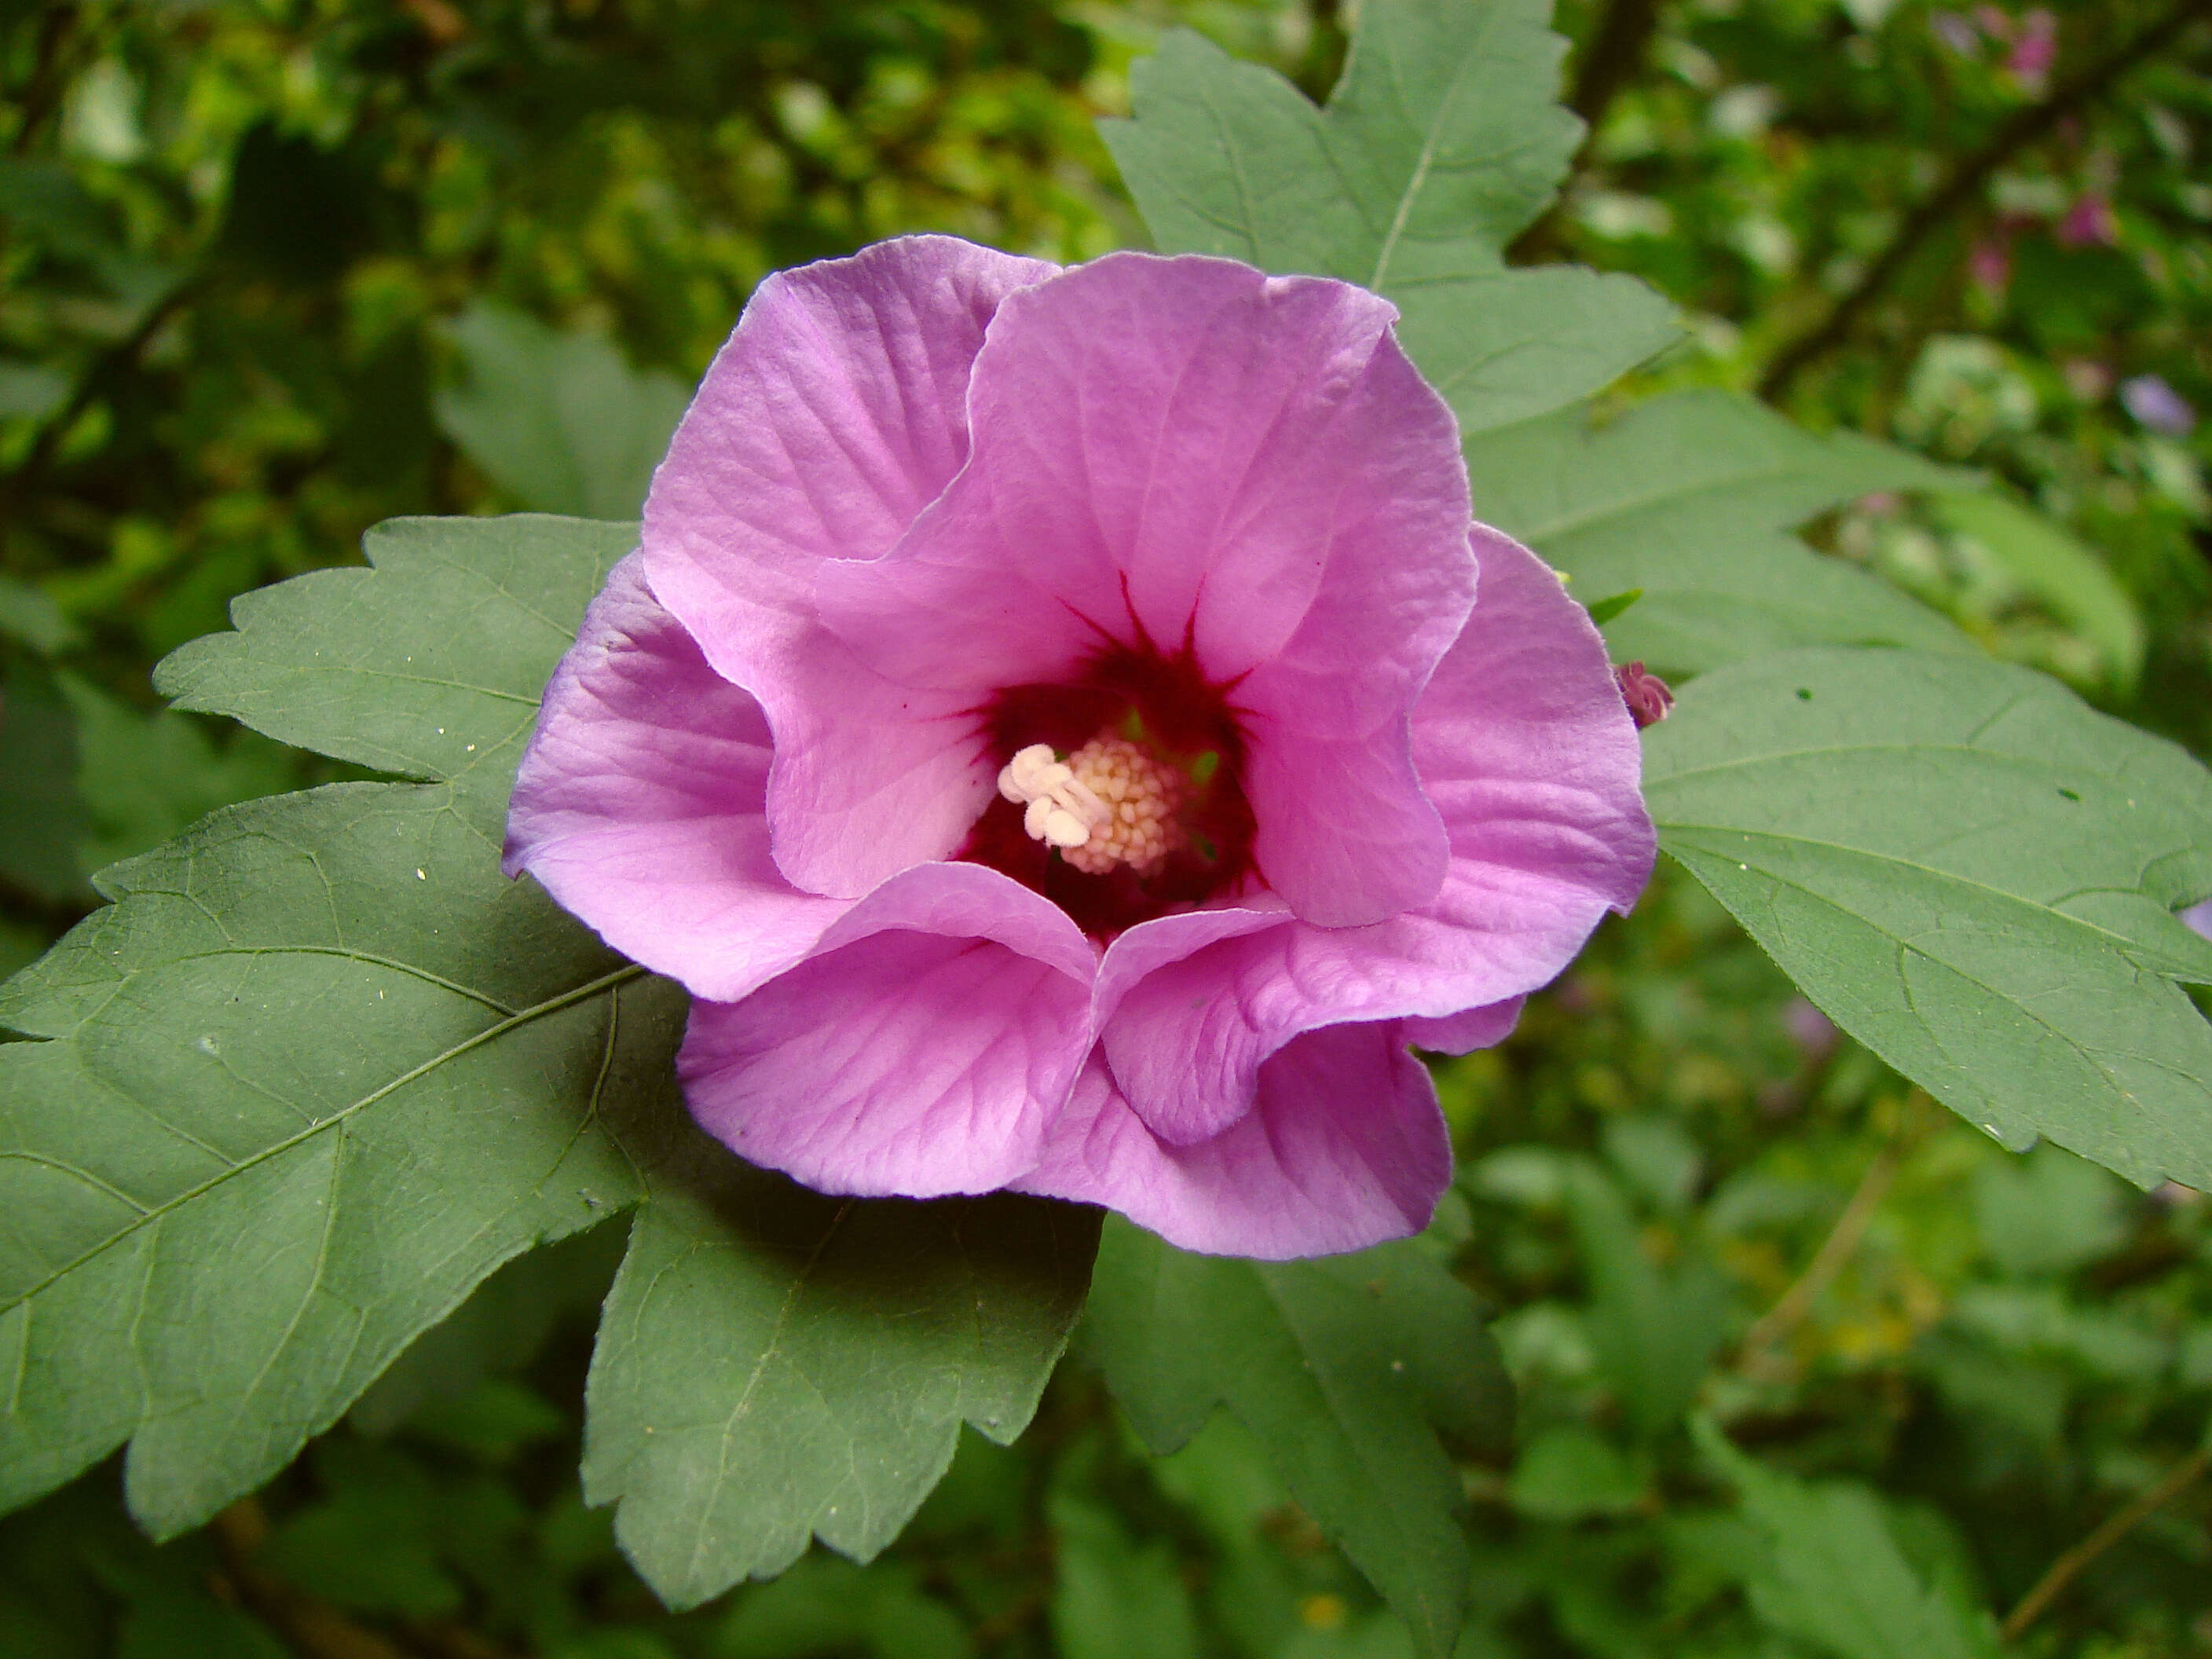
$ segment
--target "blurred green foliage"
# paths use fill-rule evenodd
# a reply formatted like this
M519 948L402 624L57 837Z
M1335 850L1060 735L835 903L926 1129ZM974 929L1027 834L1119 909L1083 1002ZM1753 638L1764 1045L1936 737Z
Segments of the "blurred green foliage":
M1066 260L1137 238L1091 119L1125 109L1127 63L1176 21L1325 90L1342 46L1334 8L1218 1L772 3L765 0L255 0L62 5L0 3L0 966L25 960L94 902L86 877L220 805L336 774L261 738L153 708L145 670L252 586L356 554L361 530L393 514L633 508L663 431L762 274L898 231L933 228ZM1987 1655L1996 1622L2109 1516L2201 1468L2212 1392L2212 1215L2180 1188L2144 1194L2051 1148L2016 1158L1948 1118L1828 1027L1701 891L1666 875L1499 1048L1441 1068L1462 1172L1425 1243L1488 1300L1522 1401L1515 1449L1464 1449L1475 1612L1463 1658ZM1993 474L2043 518L1966 496L1861 502L1814 537L1929 599L1998 653L2051 669L2114 711L2212 750L2212 45L2188 5L2094 0L2051 10L1879 0L1570 0L1571 100L1600 119L1568 194L1521 250L1644 275L1685 308L1688 339L1631 384L1762 386L1808 425L1854 427ZM62 1656L880 1656L1060 1652L1070 1659L1398 1659L1408 1640L1225 1418L1170 1459L1147 1458L1078 1353L1014 1450L973 1437L905 1539L865 1571L827 1555L680 1619L660 1611L576 1492L587 1332L620 1243L606 1228L507 1268L400 1363L295 1469L205 1532L155 1548L122 1519L112 1465L0 1526L0 1652ZM2055 1595L2006 1651L2112 1659L2212 1653L2212 1484L2182 1484Z

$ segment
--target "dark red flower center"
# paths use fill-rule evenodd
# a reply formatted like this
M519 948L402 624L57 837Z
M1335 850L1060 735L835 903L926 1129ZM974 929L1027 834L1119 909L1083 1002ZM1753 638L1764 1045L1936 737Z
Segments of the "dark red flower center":
M977 822L957 856L998 870L1048 897L1093 937L1108 939L1142 921L1237 890L1252 872L1253 817L1242 785L1246 742L1226 687L1208 682L1188 651L1166 658L1149 650L1115 646L1099 653L1066 684L1020 685L1001 690L980 711L994 763L1017 769L1036 787L1015 791L1045 801L997 798ZM1038 772L1038 745L1048 746L1060 772ZM1084 826L1045 823L1056 805Z

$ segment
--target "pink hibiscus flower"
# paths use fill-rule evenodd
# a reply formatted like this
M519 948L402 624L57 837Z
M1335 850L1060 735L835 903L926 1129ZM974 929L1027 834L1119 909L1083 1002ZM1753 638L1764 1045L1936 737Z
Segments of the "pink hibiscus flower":
M921 1196L1011 1188L1108 1205L1187 1249L1279 1258L1352 1249L1421 1228L1450 1174L1448 1134L1415 1045L1456 1052L1497 1041L1610 908L1632 903L1654 860L1634 727L1596 632L1547 566L1473 520L1453 416L1399 351L1387 302L1341 282L1275 277L1223 259L1117 254L1067 270L939 237L909 237L769 279L708 374L653 484L639 552L618 566L552 682L514 793L507 856L623 952L685 985L695 999L678 1067L691 1112L737 1153L830 1192Z

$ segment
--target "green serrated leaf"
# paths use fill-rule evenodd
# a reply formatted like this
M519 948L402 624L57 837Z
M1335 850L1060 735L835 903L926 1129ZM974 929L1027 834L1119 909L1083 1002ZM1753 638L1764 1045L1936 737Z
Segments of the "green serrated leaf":
M1450 403L1466 437L1535 417L1587 398L1674 343L1679 332L1670 303L1634 278L1566 266L1552 266L1482 276L1400 279L1384 291L1401 308L1398 338L1426 379Z
M1770 1553L1742 1563L1753 1607L1765 1623L1840 1659L1994 1659L2000 1650L1994 1621L1985 1610L1969 1605L1955 1585L1923 1577L1900 1550L1880 1499L1872 1491L1850 1482L1805 1483L1768 1469L1735 1449L1709 1420L1698 1419L1693 1428L1705 1455L1741 1492L1744 1512L1765 1536Z
M683 994L615 957L532 884L501 877L497 850L509 779L544 679L632 527L526 516L506 520L404 521L371 536L372 570L319 573L240 602L238 633L186 647L163 672L179 694L290 741L430 781L345 785L232 807L100 881L115 901L0 992L0 1019L36 1040L0 1048L0 1364L17 1380L0 1418L0 1505L45 1491L128 1437L126 1487L135 1514L157 1532L178 1531L265 1480L356 1400L398 1352L511 1256L644 1198L594 1364L587 1478L655 1587L679 1603L787 1564L811 1531L858 1554L881 1547L943 1470L963 1418L1005 1439L1024 1424L1080 1304L1097 1212L1009 1197L922 1206L826 1200L746 1167L690 1127L674 1085Z
M1593 428L1584 410L1571 410L1471 439L1467 446L1476 516L1529 544L1585 591L1605 593L1640 587L1645 597L1607 630L1616 657L1642 659L1662 674L1692 674L1793 645L1881 643L1966 652L1972 647L1948 621L1866 571L1814 554L1788 531L1819 513L1874 491L1957 488L1961 474L1851 434L1810 434L1746 397L1699 390L1648 400L1610 424Z
M363 539L371 568L320 571L240 597L232 606L234 631L194 640L155 668L155 687L181 708L228 715L282 741L403 777L445 780L485 822L500 817L545 682L609 569L637 544L635 526L521 514L499 519L401 519L377 526Z
M1165 249L1221 253L1271 270L1331 275L1385 292L1393 280L1495 270L1502 247L1548 204L1582 137L1582 123L1553 100L1565 41L1550 31L1545 0L1380 0L1362 9L1340 81L1323 112L1273 71L1236 62L1196 33L1176 30L1132 71L1133 118L1101 126L1147 223Z
M168 847L106 872L98 885L113 901L0 993L0 1021L41 1042L0 1047L0 1188L18 1221L0 1241L0 1354L21 1380L0 1422L0 1503L21 1502L131 1437L125 1480L134 1512L157 1534L180 1530L267 1478L349 1405L397 1352L507 1258L638 1196L631 1166L595 1121L606 1086L665 1075L683 1009L668 988L648 986L536 890L497 873L497 822L507 781L540 690L590 593L632 539L629 527L527 520L403 523L370 539L381 570L323 572L239 602L240 632L194 643L172 658L162 678L196 706L329 753L436 781L422 786L346 785L218 812Z
M682 1004L623 965L540 893L499 877L494 845L455 812L445 786L343 785L225 810L163 849L106 871L100 886L115 901L0 991L0 1023L42 1041L0 1045L0 1362L18 1381L0 1418L0 1504L33 1497L134 1436L125 1479L134 1512L157 1534L181 1530L269 1478L343 1410L399 1350L510 1255L637 1195L629 1164L592 1122L604 1089L666 1069Z
M1460 1627L1469 1563L1456 1516L1461 1484L1437 1434L1487 1443L1501 1438L1510 1416L1510 1387L1473 1297L1415 1242L1304 1262L1264 1263L1190 1255L1114 1218L1102 1243L1085 1333L1087 1347L1142 1439L1161 1455L1188 1443L1224 1405L1262 1443L1291 1492L1408 1623L1422 1654L1449 1654Z
M640 513L654 470L689 401L689 391L672 374L634 369L614 344L595 334L557 332L523 312L479 299L443 330L465 364L466 384L439 392L434 404L441 428L521 507L603 520L628 520Z
M2192 1186L2212 1184L2212 1029L2180 986L2212 982L2212 946L2171 914L2212 891L2212 775L2179 747L2093 711L2047 677L1970 656L1828 649L1781 653L1706 676L1686 689L1672 718L1646 734L1645 789L1665 848L1701 879L1825 1012L1886 1060L2009 1146L2045 1136L2147 1187L2166 1176Z
M747 1576L772 1577L797 1559L812 1536L863 1561L890 1542L950 1464L963 1419L1004 1443L1025 1426L1082 1304L1098 1236L1097 1210L1006 1194L922 1202L827 1198L746 1166L670 1114L633 1130L653 1192L608 1302L590 1378L584 1480L587 1502L617 1504L617 1534L640 1571L672 1607L696 1606Z
M1107 143L1160 249L1233 257L1274 272L1330 275L1373 289L1401 307L1400 339L1470 433L1542 413L1589 395L1675 338L1671 306L1638 281L1577 270L1507 270L1500 251L1548 202L1581 136L1581 123L1552 101L1564 42L1548 30L1546 0L1376 0L1361 8L1345 72L1326 110L1318 110L1278 74L1235 61L1196 34L1177 31L1132 70L1133 119L1100 124Z
M89 818L76 786L77 739L76 718L52 674L44 665L21 659L9 665L0 685L0 775L8 780L7 797L0 802L0 881L50 903L75 898L84 890L78 846L89 830Z

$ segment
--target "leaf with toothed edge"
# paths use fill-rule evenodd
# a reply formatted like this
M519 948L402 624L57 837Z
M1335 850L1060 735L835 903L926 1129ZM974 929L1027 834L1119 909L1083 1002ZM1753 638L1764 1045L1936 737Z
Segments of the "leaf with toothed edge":
M192 707L237 716L272 736L424 781L341 785L230 808L99 879L112 902L0 992L0 1020L33 1040L0 1046L0 1363L15 1380L0 1413L0 1504L26 1502L128 1440L125 1486L134 1514L157 1534L181 1531L268 1479L503 1261L642 1200L592 1381L591 1481L650 1582L674 1601L783 1565L811 1532L859 1555L885 1543L941 1474L963 1419L1008 1438L1024 1424L1083 1297L1096 1213L1032 1199L837 1204L744 1165L690 1127L672 1076L683 994L615 957L535 887L497 871L507 791L544 681L634 527L529 516L502 520L402 520L371 534L372 569L320 572L240 600L235 632L188 645L163 665L161 683ZM723 1422L713 1475L670 1479L651 1434L684 1419ZM774 1526L724 1527L733 1509L761 1516L763 1480L791 1506Z
M1492 1448L1510 1437L1511 1388L1474 1297L1414 1240L1314 1261L1269 1263L1189 1255L1115 1217L1108 1221L1082 1340L1139 1435L1156 1455L1178 1449L1224 1406L1262 1443L1291 1493L1404 1619L1422 1656L1449 1655L1459 1632L1468 1577L1468 1548L1456 1516L1462 1489L1438 1437Z
M648 1136L647 1199L605 1310L589 1381L584 1489L592 1504L616 1504L617 1537L641 1572L672 1607L696 1606L746 1577L772 1577L804 1553L811 1537L865 1562L892 1540L950 1464L963 1420L1005 1443L1025 1426L1083 1303L1099 1231L1097 1210L1006 1194L922 1202L827 1198L745 1166L671 1114Z
M1595 424L1581 407L1471 438L1466 446L1476 516L1525 542L1591 595L1641 590L1638 603L1604 623L1615 659L1638 659L1669 677L1703 672L1771 650L1813 644L1883 644L1966 653L1975 648L1948 621L1863 568L1814 553L1790 531L1810 518L1877 490L1953 489L1970 476L1851 434L1810 434L1746 397L1709 390L1676 392L1638 404L1609 423Z
M1679 337L1671 305L1636 279L1574 268L1507 269L1501 250L1550 200L1582 136L1581 122L1553 101L1564 41L1548 30L1546 0L1374 0L1361 8L1342 79L1323 110L1271 70L1236 62L1198 35L1178 30L1132 69L1133 118L1101 122L1101 131L1160 251L1233 257L1274 273L1332 276L1375 289L1400 307L1399 340L1471 434L1541 414L1589 396Z
M233 605L234 629L185 644L156 667L155 687L181 708L228 715L274 738L386 773L451 781L478 810L500 817L546 679L609 569L637 544L636 526L520 514L490 520L399 519L372 527L363 544L372 568L319 571L241 596Z
M2212 1027L2181 987L2212 983L2212 946L2172 914L2212 891L2212 775L2180 748L2092 710L2048 677L1972 656L1830 649L1778 653L1704 677L1685 688L1672 717L1646 733L1646 791L1663 848L1699 878L1832 1019L1959 1113L2014 1149L2043 1136L2148 1187L2169 1177L2195 1188L2212 1184Z

